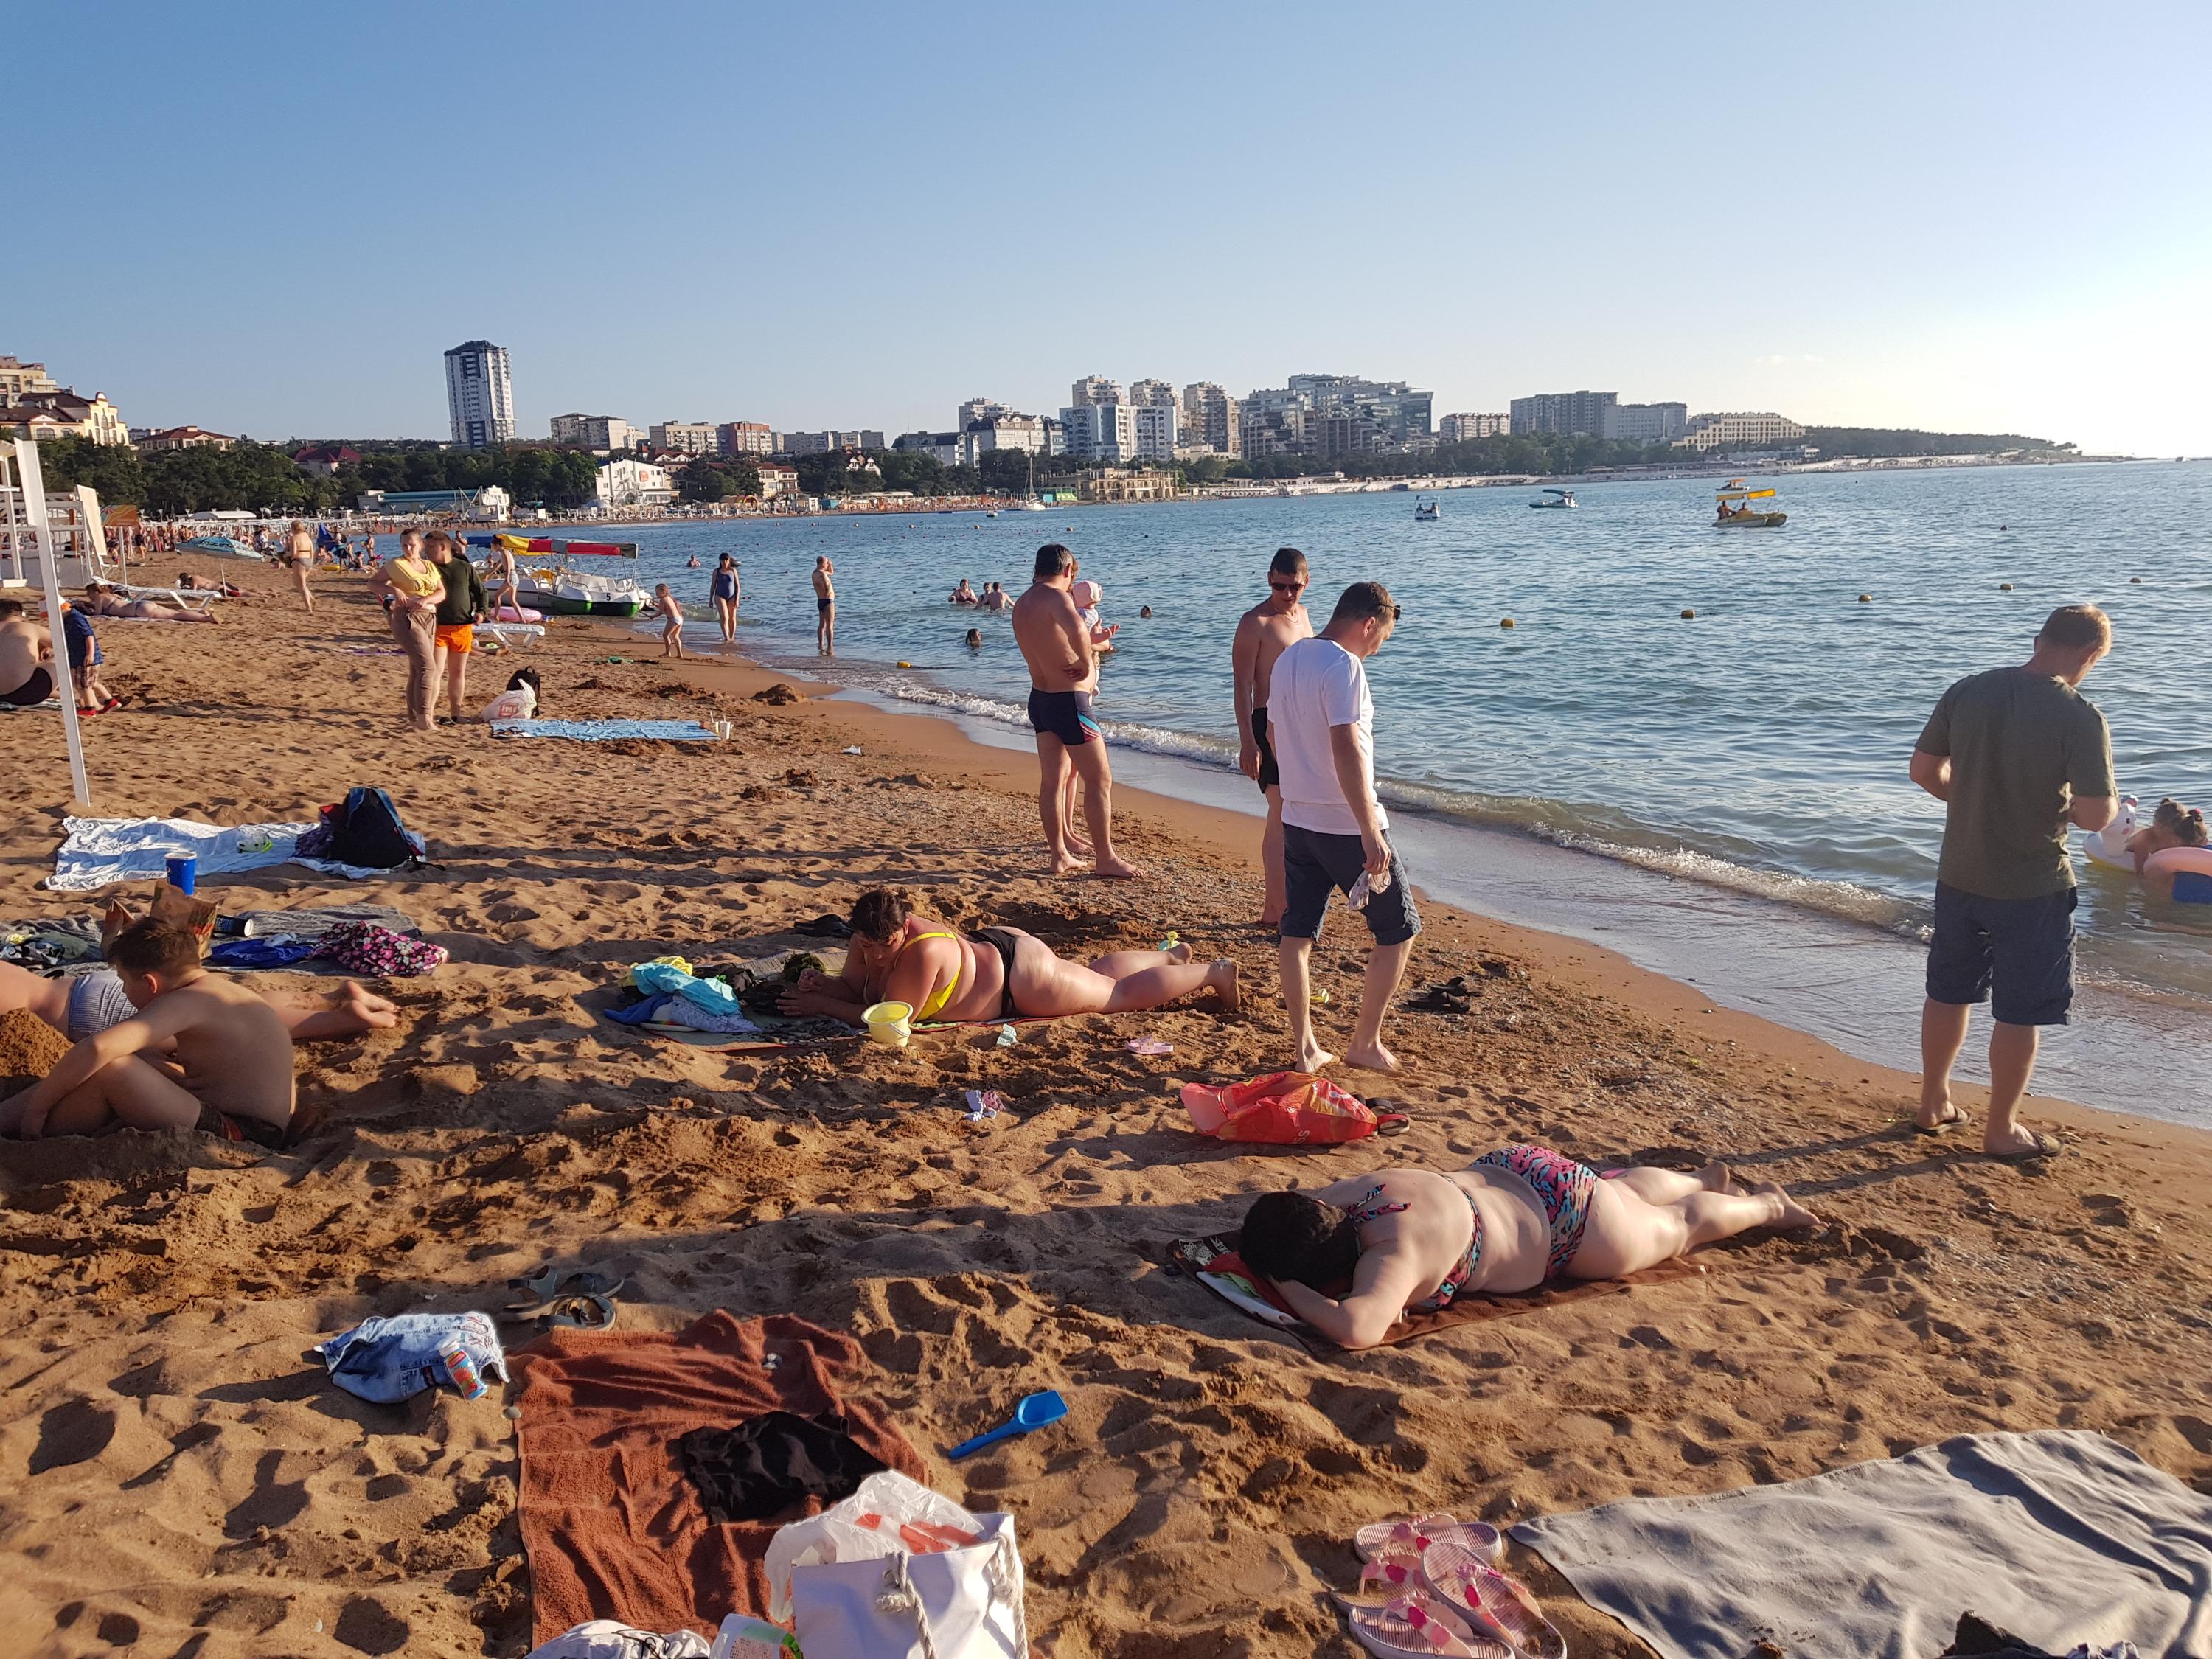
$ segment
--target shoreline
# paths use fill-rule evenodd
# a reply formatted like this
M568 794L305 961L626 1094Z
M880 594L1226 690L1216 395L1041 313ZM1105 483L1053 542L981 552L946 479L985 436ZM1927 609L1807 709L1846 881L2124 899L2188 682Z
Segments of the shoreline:
M2102 1431L2186 1483L2212 1484L2202 1402L2212 1370L2212 1143L2204 1131L2040 1101L2027 1115L2069 1145L2047 1167L2018 1170L1893 1122L1903 1079L1581 943L1430 906L1413 984L1468 974L1471 1012L1393 1016L1404 1077L1340 1076L1410 1116L1395 1140L1300 1148L1224 1145L1194 1134L1178 1091L1276 1068L1285 1040L1269 942L1257 933L1256 823L1124 786L1116 822L1146 883L1042 878L1030 757L977 745L947 724L822 697L774 707L753 694L795 674L700 659L665 668L620 624L557 623L524 655L476 665L475 708L516 661L539 669L553 717L729 719L728 744L578 743L398 730L401 664L359 578L324 579L310 617L278 571L247 569L228 627L103 626L108 679L130 702L86 726L96 811L236 823L303 818L356 782L387 785L437 863L355 886L283 866L202 881L223 909L367 902L397 906L453 955L433 978L391 981L396 1027L298 1048L298 1096L318 1124L270 1154L180 1130L8 1146L0 1159L0 1445L15 1476L0 1501L0 1613L35 1652L131 1645L214 1659L413 1651L520 1657L538 1638L516 1515L520 1447L498 1399L373 1406L337 1391L304 1349L366 1317L499 1307L508 1279L556 1262L626 1279L617 1334L787 1314L850 1335L867 1358L850 1387L896 1419L939 1492L1018 1516L1031 1626L1058 1659L1290 1653L1359 1659L1328 1594L1357 1580L1352 1530L1381 1516L1445 1510L1501 1523L1643 1494L1690 1495L1795 1479L1968 1433L2063 1427ZM1822 1218L1812 1234L1750 1234L1698 1253L1693 1273L1357 1353L1309 1353L1161 1266L1164 1244L1231 1226L1253 1194L1409 1164L1449 1170L1509 1140L1539 1140L1596 1164L1724 1157L1749 1180L1778 1180ZM721 1053L605 1020L629 965L670 952L716 963L805 946L793 927L879 884L903 886L950 924L1024 927L1071 957L1150 945L1169 928L1243 972L1246 1001L1023 1025L1012 1048L984 1031L780 1052ZM0 753L29 799L0 843L12 917L84 915L98 899L46 890L68 790L58 723L33 711L0 720ZM1506 1559L1581 1659L1650 1659L1646 1650L1519 1546ZM957 1464L939 1453L1048 1387L1069 1402L1067 1424ZM1365 932L1336 909L1316 955L1333 1035L1356 995ZM1003 1093L998 1120L965 1120L969 1088ZM331 982L272 972L247 983L295 993Z

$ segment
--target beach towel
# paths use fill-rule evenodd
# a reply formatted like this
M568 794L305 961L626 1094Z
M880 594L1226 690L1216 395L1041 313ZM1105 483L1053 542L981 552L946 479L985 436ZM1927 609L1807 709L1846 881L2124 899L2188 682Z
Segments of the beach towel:
M2212 1655L2212 1497L2191 1490L2109 1438L2087 1431L1961 1436L1893 1459L1858 1464L1808 1479L1697 1498L1632 1499L1515 1526L1511 1532L1559 1568L1589 1603L1618 1619L1665 1659L1741 1659L1754 1635L1763 1635L1795 1659L1923 1659L1943 1650L1966 1610L2054 1652L2132 1639L2145 1659L2206 1659Z
M634 720L493 720L490 727L496 737L568 738L586 742L639 739L685 742L716 742L714 732L696 721Z
M1233 1307L1295 1340L1317 1357L1327 1358L1346 1352L1297 1316L1272 1284L1248 1268L1237 1254L1237 1235L1224 1233L1170 1243L1165 1252L1167 1261ZM1408 1315L1394 1325L1380 1346L1396 1346L1453 1326L1508 1317L1702 1273L1702 1267L1680 1258L1625 1278L1600 1280L1555 1281L1534 1291L1509 1295L1470 1294L1457 1297L1438 1312Z
M534 1640L541 1643L589 1619L618 1619L650 1630L713 1630L729 1612L764 1615L769 1596L764 1560L776 1520L714 1524L681 1463L678 1443L694 1429L727 1429L779 1409L812 1419L838 1413L854 1442L885 1467L922 1479L921 1459L878 1405L840 1395L840 1388L864 1373L866 1357L855 1340L786 1315L744 1321L718 1310L678 1333L557 1330L507 1357L520 1375L520 1529L532 1573Z
M270 823L222 827L185 819L91 819L68 817L64 822L65 837L46 887L56 890L91 890L123 882L164 878L168 856L193 855L198 879L293 862L323 874L357 880L392 872L296 855L297 839L318 826L305 823ZM409 836L419 858L427 851L421 836Z

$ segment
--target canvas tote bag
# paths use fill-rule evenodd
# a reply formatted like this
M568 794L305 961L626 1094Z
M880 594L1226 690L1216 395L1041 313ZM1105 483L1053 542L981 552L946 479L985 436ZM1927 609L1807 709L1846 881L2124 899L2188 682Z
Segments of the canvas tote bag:
M1024 1579L1012 1516L995 1512L977 1516L982 1533L977 1544L927 1554L896 1553L881 1559L799 1566L791 1571L795 1633L807 1659L1028 1659L1029 1647L1024 1601Z

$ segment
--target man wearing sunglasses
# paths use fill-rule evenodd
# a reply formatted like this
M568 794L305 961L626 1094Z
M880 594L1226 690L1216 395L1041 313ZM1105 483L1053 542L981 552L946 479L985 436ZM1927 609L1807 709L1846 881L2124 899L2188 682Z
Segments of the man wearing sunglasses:
M1387 839L1388 818L1375 793L1373 760L1373 709L1364 665L1390 637L1401 611L1382 583L1363 580L1345 589L1322 634L1285 648L1273 666L1268 727L1279 771L1285 899L1279 934L1279 969L1298 1070L1316 1072L1336 1058L1320 1047L1312 1028L1310 999L1310 958L1334 889L1342 889L1358 908L1373 937L1355 1031L1344 1059L1362 1068L1395 1073L1401 1064L1382 1042L1382 1027L1420 926L1407 873Z
M1268 574L1270 597L1239 618L1232 647L1235 706L1240 746L1239 766L1257 784L1268 803L1261 850L1267 893L1259 926L1271 931L1279 927L1285 902L1282 848L1282 806L1278 764L1268 735L1268 702L1273 665L1285 648L1313 635L1313 629L1301 599L1309 581L1307 561L1300 550L1285 545L1275 551Z

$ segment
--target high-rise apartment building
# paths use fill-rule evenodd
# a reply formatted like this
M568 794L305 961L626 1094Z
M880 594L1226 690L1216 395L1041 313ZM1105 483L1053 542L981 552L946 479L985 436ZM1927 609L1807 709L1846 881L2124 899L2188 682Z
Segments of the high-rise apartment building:
M1136 408L1122 402L1073 404L1060 410L1066 453L1079 460L1117 465L1136 459L1139 453Z
M1332 448L1317 453L1329 453L1422 447L1432 439L1432 393L1402 382L1376 382L1353 376L1327 374L1294 374L1289 378L1288 391L1305 397L1315 413L1327 416L1348 418L1354 423L1348 430L1355 438L1348 451Z
M1127 390L1127 401L1136 406L1178 406L1177 394L1170 383L1157 379L1146 379L1133 382Z
M994 417L969 422L960 434L962 464L979 466L981 455L994 449L1017 449L1040 455L1050 453L1050 428L1054 423L1036 416L1006 411Z
M621 417L574 413L553 416L550 424L551 442L598 451L619 451L635 448L642 434L639 429Z
M506 349L478 338L464 343L444 353L453 442L467 448L484 448L507 443L514 437L514 416L509 357Z
M1505 413L1459 413L1441 416L1438 422L1439 442L1449 445L1468 442L1480 438L1507 434L1511 428L1510 414Z
M714 422L665 421L650 428L650 441L661 448L694 455L711 455L719 453L718 429Z
M1201 382L1187 385L1182 392L1182 434L1185 444L1204 444L1223 456L1242 455L1240 410L1238 403L1217 384Z
M1170 401L1133 404L1134 428L1138 456L1146 459L1172 460L1179 439L1179 414L1170 390Z
M1514 433L1604 437L1619 396L1614 392L1592 392L1585 390L1567 393L1534 395L1510 400L1510 428Z
M1805 429L1799 423L1774 412L1729 412L1700 414L1688 422L1686 433L1678 442L1698 450L1762 448L1802 440Z
M1673 443L1686 435L1687 418L1686 405L1677 401L1641 404L1620 404L1610 411L1603 436L1620 441L1643 443Z
M0 404L15 404L27 393L55 392L61 389L46 372L43 363L21 362L12 356L0 356Z
M767 423L739 422L722 423L717 429L717 449L724 456L766 455L775 453L775 434Z
M1083 407L1101 404L1121 404L1127 401L1120 383L1102 376L1091 376L1075 381L1072 386L1070 403L1072 406Z
M956 420L956 429L964 431L975 422L994 420L1016 413L1010 407L994 400L982 398L974 398L959 404Z
M787 432L777 434L779 447L775 453L792 454L825 453L834 450L881 450L889 447L882 430L863 429L832 429L818 432Z

